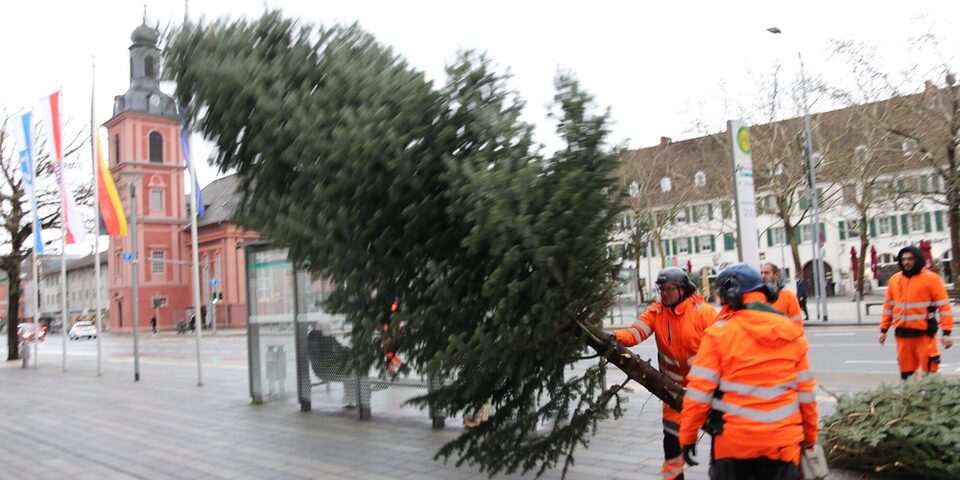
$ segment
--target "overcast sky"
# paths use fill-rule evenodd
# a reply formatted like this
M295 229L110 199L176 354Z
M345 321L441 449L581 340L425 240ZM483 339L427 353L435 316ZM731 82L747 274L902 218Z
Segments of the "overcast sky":
M553 94L552 83L558 68L573 71L601 105L611 107L614 142L629 140L631 148L655 145L661 136L683 138L693 135L699 122L716 131L738 112L737 105L751 105L757 78L781 61L785 77L797 75L797 51L802 51L808 73L829 80L842 76L836 61L827 60L828 42L836 38L876 43L887 68L893 71L907 65L906 40L932 30L939 36L945 51L938 52L956 68L960 45L960 1L868 2L817 1L795 2L745 1L604 2L444 1L369 1L193 0L189 2L190 19L260 15L265 7L281 9L285 15L316 23L357 22L434 79L442 82L444 65L463 47L486 51L492 59L515 75L510 84L527 103L526 120L536 124L539 142L556 145L546 113ZM36 104L43 96L63 87L66 133L87 132L90 115L91 57L96 57L96 119L99 124L111 117L113 97L127 90L129 33L142 22L145 2L148 23L164 29L184 19L184 1L33 1L5 3L0 21L3 72L0 76L0 106L8 115ZM200 165L201 186L219 176L212 166ZM211 149L195 138L196 155L207 157ZM772 36L765 28L777 25L784 33ZM89 166L89 148L79 153ZM89 170L71 173L91 175Z

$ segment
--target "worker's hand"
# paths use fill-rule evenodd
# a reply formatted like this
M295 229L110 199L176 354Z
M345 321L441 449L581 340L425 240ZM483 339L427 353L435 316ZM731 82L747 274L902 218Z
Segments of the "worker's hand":
M608 350L612 350L618 343L617 338L616 340L616 335L612 333L608 333L605 338L604 345Z
M682 447L682 452L683 458L686 464L690 466L695 466L699 464L694 458L696 454L696 445L686 445Z
M952 337L948 335L942 335L941 339L942 344L946 350L952 347L953 343Z
M887 334L883 332L882 331L879 335L878 340L880 344L880 345L884 345L886 340Z

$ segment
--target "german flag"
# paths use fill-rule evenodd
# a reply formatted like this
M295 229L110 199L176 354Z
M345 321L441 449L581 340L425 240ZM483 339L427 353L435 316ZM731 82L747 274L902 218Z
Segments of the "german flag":
M99 207L103 223L109 236L127 236L127 223L116 187L103 155L99 132L95 136L97 156L97 192L99 203Z

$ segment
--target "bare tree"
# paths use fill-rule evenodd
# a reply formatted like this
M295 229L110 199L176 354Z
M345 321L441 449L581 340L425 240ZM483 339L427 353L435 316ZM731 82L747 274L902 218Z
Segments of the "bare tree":
M24 293L21 276L22 268L32 251L32 246L27 241L33 233L32 213L29 204L29 199L24 192L18 160L13 151L12 141L6 135L9 116L4 115L3 127L0 131L0 222L0 236L10 250L0 255L0 269L6 274L8 281L7 341L8 345L8 360L19 359L17 331L19 320L19 303ZM53 175L43 175L52 170L51 159L46 151L44 139L37 137L34 170L34 184L42 229L58 229L61 221L60 210L61 199L56 182L47 180ZM65 149L65 161L77 161L71 156L83 146L84 142L78 133ZM77 199L78 205L89 205L92 187L81 188ZM34 285L40 285L35 279Z
M850 66L855 84L878 98L887 98L881 102L882 108L867 110L867 119L873 124L870 128L877 128L893 137L885 143L892 145L899 144L899 150L909 157L903 168L929 168L943 180L943 189L914 183L915 187L900 188L900 193L917 195L947 207L947 216L950 230L951 272L954 277L960 269L960 166L957 151L960 140L960 84L957 80L955 70L951 65L953 59L939 58L931 69L917 63L906 67L903 72L887 72L880 68L875 49L868 44L837 41L834 49L845 65ZM912 49L940 52L935 35L927 34L913 42Z

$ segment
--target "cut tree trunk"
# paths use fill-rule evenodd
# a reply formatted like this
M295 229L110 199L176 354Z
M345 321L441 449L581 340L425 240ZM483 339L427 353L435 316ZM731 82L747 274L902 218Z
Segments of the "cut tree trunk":
M641 385L672 408L681 411L685 389L651 365L650 360L645 360L622 345L618 343L609 344L604 341L606 334L598 327L586 327L581 324L581 328L586 330L588 342L592 348L625 373L628 377Z

